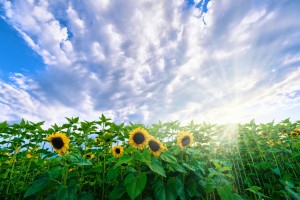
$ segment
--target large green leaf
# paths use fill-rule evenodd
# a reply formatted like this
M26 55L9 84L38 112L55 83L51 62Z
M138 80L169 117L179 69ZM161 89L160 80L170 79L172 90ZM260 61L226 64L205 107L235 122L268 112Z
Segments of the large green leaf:
M258 191L262 189L261 188L257 186L250 186L252 187L245 189L248 190L253 193L261 197L269 198L269 197L265 195Z
M52 179L50 177L48 173L41 175L37 180L33 182L32 186L25 192L24 197L25 198L38 193L43 191L49 188L50 187L58 186L59 184L59 183Z
M198 185L194 178L192 178L192 177L188 179L187 182L187 191L189 196L192 197L200 197L200 193L197 191L197 187Z
M92 163L91 162L87 160L82 157L81 157L80 153L76 152L72 153L71 155L67 155L66 158L66 159L70 164L80 166L88 165L92 165Z
M80 200L94 200L93 194L85 191L84 191L80 193L77 199Z
M234 195L232 194L234 194L231 187L228 185L222 185L224 186L219 186L217 187L217 191L222 200L234 200Z
M177 184L177 188L178 194L180 198L180 200L186 200L185 190L184 185L181 180L181 176L177 176L176 182Z
M126 190L131 199L134 199L141 194L144 189L146 185L147 179L147 177L145 173L141 173L137 178L133 173L127 175L124 181L124 185L126 188Z
M66 200L70 199L68 197L68 187L67 187L62 184L60 184L58 188L55 192L55 197L56 195L57 199L62 200Z
M118 167L116 168L110 168L107 173L107 181L111 181L117 178L120 172L120 168Z
M165 187L161 180L159 178L158 182L157 180L154 186L154 191L155 199L160 200L166 200L166 192Z
M190 165L186 163L181 164L186 168L192 171L196 171L195 170L194 166Z
M187 173L187 171L183 166L178 163L171 163L168 165L170 170L172 171L176 171L184 173Z
M177 180L175 178L171 178L169 179L168 179L166 187L166 194L167 200L174 200L172 199L176 200L178 195Z
M111 200L119 199L122 198L122 197L126 191L124 186L121 184L117 184L119 185L116 185L112 192L111 192L109 197L110 197Z
M66 169L67 168L64 168L60 166L56 166L56 167L51 168L49 172L48 173L51 178L56 179L62 176L62 175Z
M134 159L139 161L142 162L147 163L151 162L151 156L149 151L147 150L145 151L134 154Z
M155 199L160 200L176 200L178 195L177 186L177 180L174 178L172 178L168 180L166 185L163 184L162 180L159 179L159 180L155 182L154 188L155 194L154 192L155 198Z
M125 155L119 158L118 159L117 164L116 162L115 167L117 167L123 164L128 164L132 159L129 155Z
M149 168L154 172L155 172L163 176L164 177L166 177L165 171L163 167L161 162L156 159L153 159L151 163L148 163Z
M279 168L275 168L274 170L273 168L273 172L278 175L280 176L281 175L280 170Z
M161 159L167 162L172 163L177 163L177 161L176 157L172 155L169 151L164 151L160 156Z
M289 187L287 185L285 188L292 197L296 200L300 200L300 195L298 194Z

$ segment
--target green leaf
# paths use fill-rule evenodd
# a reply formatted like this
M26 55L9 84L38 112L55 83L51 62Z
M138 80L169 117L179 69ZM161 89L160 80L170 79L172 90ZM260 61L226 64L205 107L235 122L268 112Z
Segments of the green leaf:
M234 197L232 189L229 185L222 185L224 186L219 186L217 187L217 191L222 200L234 200Z
M285 188L289 193L295 200L300 200L300 195L295 192L287 186Z
M70 155L66 156L67 161L71 162L69 163L71 164L79 166L90 165L92 165L92 163L84 158L80 156L82 155L81 154L77 152L74 152Z
M62 184L60 184L58 188L55 192L56 197L61 200L67 200L68 198L68 188Z
M169 167L171 171L176 171L184 173L187 173L187 171L183 166L178 163L171 163L170 162Z
M127 167L127 171L135 173L136 172L138 171L132 167Z
M58 183L52 179L50 177L48 173L41 175L36 181L35 180L29 189L28 189L24 195L24 198L28 197L35 194L43 191L50 187L57 186L58 186Z
M134 154L134 159L139 161L142 162L147 163L151 162L151 156L149 151L148 150L146 151L141 152L143 153L138 153Z
M156 159L153 159L151 163L147 163L149 167L152 171L157 173L164 177L166 177L165 171L163 167L161 162Z
M75 179L70 179L72 180L68 180L68 198L71 200L75 200L77 195L76 194L77 190L77 186L79 189L79 182L77 185L77 180Z
M280 176L281 175L280 170L279 168L275 168L274 170L273 168L273 172L278 175Z
M248 178L244 179L244 183L247 184L248 187L251 187L253 184L253 180L252 182L251 178L247 177Z
M181 164L186 168L192 171L196 171L195 170L194 166L190 165L186 163Z
M83 158L79 161L72 164L75 164L73 165L82 166L86 166L91 165L93 164L89 161Z
M109 181L113 180L117 178L120 172L120 168L118 167L116 168L110 168L107 173L107 181Z
M261 188L257 186L250 186L252 187L245 189L248 190L253 193L261 197L269 198L271 198L265 195L260 192L257 191L261 190Z
M155 182L154 189L154 191L155 199L160 200L166 200L166 194L165 187L161 180L159 178L159 180Z
M93 194L89 193L85 191L84 191L80 193L78 199L79 200L94 200Z
M110 194L110 199L115 200L113 199L118 199L122 198L122 197L126 191L124 186L121 184L120 184L116 185L116 186Z
M181 180L181 176L177 176L177 188L178 194L180 198L180 200L186 200L186 197L184 189L184 185Z
M191 178L189 178L187 182L188 188L187 186L187 191L190 197L200 197L200 194L197 190L197 185L195 179Z
M144 189L146 185L147 179L147 177L145 173L141 173L137 178L133 173L127 175L124 181L124 185L126 188L126 190L131 199L134 199L141 194Z
M261 188L257 186L251 186L251 187L246 190L256 191L254 192L256 192L260 190L261 190Z
M176 157L171 154L170 152L166 151L164 151L160 156L161 159L167 162L172 163L177 163L177 161Z
M234 196L234 200L244 200L242 197L237 194L234 193L233 196Z
M171 178L169 179L168 180L166 186L166 194L167 200L176 200L178 196L177 180L175 178Z
M129 155L125 155L119 158L118 159L117 163L115 164L115 168L123 164L128 164L132 159Z
M275 148L271 148L271 149L266 150L271 153L277 153L281 151L281 150Z
M57 166L52 168L51 168L49 172L48 172L50 177L53 179L58 179L56 178L61 177L65 169L66 168L59 167L61 166Z
M222 167L220 171L222 172L227 171L231 171L231 167L225 166L223 167Z

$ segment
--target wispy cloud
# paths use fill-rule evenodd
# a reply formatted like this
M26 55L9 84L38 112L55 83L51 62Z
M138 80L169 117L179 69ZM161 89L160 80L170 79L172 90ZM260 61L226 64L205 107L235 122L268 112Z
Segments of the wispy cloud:
M42 71L35 71L31 74L11 74L11 83L1 81L1 94L0 107L3 111L0 120L16 120L22 117L33 120L48 120L52 122L62 121L65 116L79 116L89 120L95 118L102 112L107 113L115 119L121 121L128 120L149 123L159 120L175 120L188 121L192 119L219 122L229 122L244 121L278 111L278 120L281 111L288 108L299 106L299 95L300 82L297 78L300 74L299 69L300 43L298 39L300 35L299 13L297 9L300 5L299 1L289 0L280 2L235 0L209 1L206 12L201 11L204 1L195 1L194 6L184 1L87 1L81 2L73 1L37 2L29 0L6 1L2 0L1 4L5 11L4 19L19 32L30 47L42 57L47 67Z

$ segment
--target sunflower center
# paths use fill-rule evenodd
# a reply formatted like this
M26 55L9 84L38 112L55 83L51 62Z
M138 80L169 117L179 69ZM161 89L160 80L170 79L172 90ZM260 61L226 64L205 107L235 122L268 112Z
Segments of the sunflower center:
M119 148L116 148L115 151L117 154L121 154L119 153L121 152Z
M185 136L182 140L182 145L185 146L189 145L190 143L190 137L189 136Z
M63 142L62 138L58 137L54 137L51 142L54 148L56 149L60 149L64 146L64 142Z
M148 144L150 148L153 152L159 151L158 150L160 149L160 145L156 142L151 140L151 142L150 140Z
M141 144L145 141L145 137L143 133L138 133L140 132L136 133L133 137L133 141L137 144Z

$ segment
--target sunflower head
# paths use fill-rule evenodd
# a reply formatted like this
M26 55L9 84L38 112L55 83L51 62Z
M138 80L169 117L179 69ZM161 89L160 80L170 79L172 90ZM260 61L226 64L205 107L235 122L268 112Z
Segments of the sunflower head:
M9 157L12 157L10 156L12 155L7 152L5 152L5 155Z
M98 146L103 146L104 144L103 140L102 142L101 139L97 137L96 139L95 137L95 140Z
M149 137L151 138L148 141L148 146L150 149L153 155L157 157L158 156L160 155L162 151L166 150L166 147L158 140L153 137Z
M291 132L291 135L294 136L299 136L300 134L300 127L297 128Z
M112 148L111 150L114 157L118 158L124 155L124 148L122 146L118 145L113 147Z
M149 137L150 137L148 132L145 129L137 128L130 132L129 137L129 144L134 147L136 148L143 149L144 147L144 146L148 144Z
M95 155L91 153L88 153L83 156L88 160L90 160L94 159Z
M26 157L29 159L33 157L32 154L26 154Z
M191 133L182 131L177 135L177 144L182 148L180 149L184 149L188 146L191 146L193 142L193 135L192 137Z
M54 133L50 135L45 139L50 142L50 143L53 147L55 151L59 154L65 153L68 150L69 146L70 139L63 133Z

